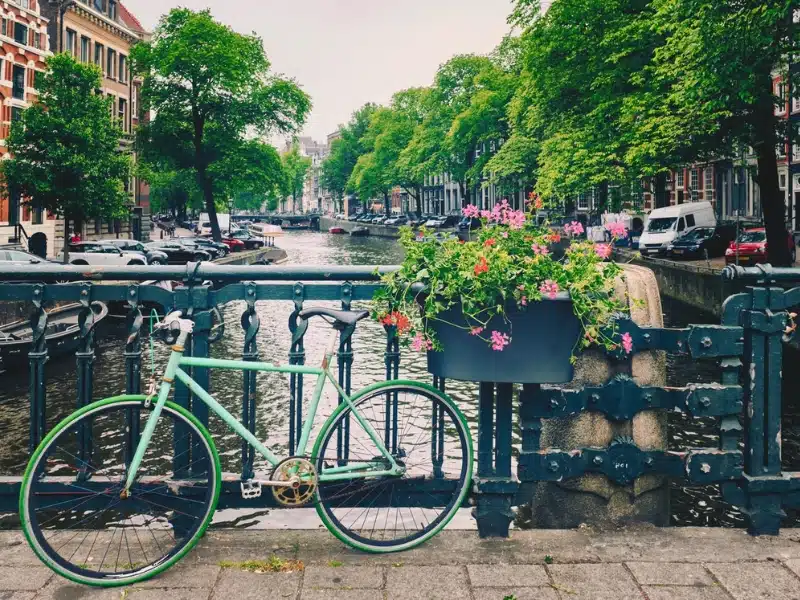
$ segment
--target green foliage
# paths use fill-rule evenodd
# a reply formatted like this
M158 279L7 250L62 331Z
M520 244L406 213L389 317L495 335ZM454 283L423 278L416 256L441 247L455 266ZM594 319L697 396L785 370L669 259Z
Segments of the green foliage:
M453 306L460 306L468 325L466 329L500 352L507 343L513 343L513 332L507 314L509 310L525 310L529 303L541 301L561 291L569 291L575 313L582 325L584 335L579 343L581 348L597 344L612 350L620 348L620 338L615 332L614 316L627 311L627 306L614 296L614 283L621 270L616 264L602 264L609 247L573 240L562 259L554 259L548 249L561 238L546 226L537 226L531 216L502 204L482 214L483 226L476 239L465 242L455 239L440 241L422 232L422 241L407 227L401 232L401 242L405 251L405 258L399 270L383 277L385 287L376 292L373 316L382 323L396 326L399 334L410 340L414 350L441 349L429 324ZM487 331L488 324L498 316L507 323L504 331ZM469 206L464 212L470 216L478 213L476 206Z
M19 193L32 204L78 221L94 218L114 219L126 216L129 197L124 187L130 175L130 155L119 151L119 145L123 132L111 117L111 99L95 93L101 86L101 72L94 66L80 63L66 53L49 58L48 70L40 80L38 101L22 113L21 119L13 123L7 143L12 158L2 162L3 179L9 193Z
M297 205L302 199L304 185L307 174L312 164L311 158L303 157L300 153L298 144L294 143L289 151L282 155L281 159L282 171L283 175L280 181L280 187L282 198L285 199L291 196L293 203L293 211L297 211Z
M378 108L373 104L366 104L354 113L348 124L340 127L339 133L340 137L332 142L329 155L323 163L322 168L321 182L324 187L332 192L334 196L341 201L346 193L353 190L347 187L359 158L366 152L361 141L368 129L372 113Z
M274 149L260 141L271 134L296 132L303 123L311 107L309 98L294 81L271 74L261 39L255 35L243 35L214 20L209 11L195 11L181 8L172 10L162 18L151 41L138 44L131 52L135 71L145 77L142 92L144 108L154 110L155 119L139 128L137 138L142 160L150 164L153 171L178 171L188 169L195 173L216 240L220 237L215 205L239 190L261 195L269 193L282 179L280 160Z

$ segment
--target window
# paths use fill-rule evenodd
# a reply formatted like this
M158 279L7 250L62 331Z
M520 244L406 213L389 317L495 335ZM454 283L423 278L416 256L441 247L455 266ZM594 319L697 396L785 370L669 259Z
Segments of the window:
M705 171L705 182L704 186L706 190L710 191L713 187L713 169L707 168Z
M8 20L4 17L0 25L0 33L2 33L2 35L7 36L8 34Z
M132 91L131 101L132 105L131 104L132 116L134 118L139 118L138 109L138 98L139 88L135 86Z
M118 13L117 12L117 0L108 0L108 13L109 17L113 20L117 20Z
M784 114L786 107L786 86L785 82L781 81L775 83L774 88L774 94L777 98L776 99L776 104L775 114Z
M95 45L94 57L94 61L96 65L100 67L101 71L103 70L104 66L104 45L97 43Z
M127 57L123 55L120 55L119 60L119 81L124 84L127 80Z
M106 72L106 77L113 79L116 77L116 51L108 49L106 53L107 57L106 65L107 63Z
M24 45L28 45L28 27L21 23L15 21L14 32L14 38L17 43Z
M693 192L699 188L699 173L697 169L692 169L690 172L690 186Z
M796 144L793 144L793 148L792 157L793 162L800 162L800 145Z
M580 193L578 196L577 206L579 210L588 210L589 208L588 196L584 193Z
M683 170L679 170L676 175L676 187L679 188L684 188L685 182L685 174Z
M23 109L18 106L12 106L11 109L11 122L18 121L22 118L22 111Z
M795 95L792 100L792 112L796 112L800 111L800 90L797 90Z
M685 230L686 225L683 217L681 217L678 222L677 229L678 232Z
M41 38L41 34L38 32L33 32L33 45L35 49L42 49Z
M66 51L72 53L74 57L77 52L77 35L75 31L67 29L66 34Z
M123 130L127 132L128 130L126 114L127 112L127 103L125 99L121 98L119 100L118 111L119 119L120 119Z
M94 8L99 11L101 12L105 12L104 9L103 4L103 0L93 0Z
M80 61L86 63L90 62L90 39L84 36L81 36L80 43Z
M782 190L786 189L787 177L786 173L781 173L779 176L779 188Z
M781 142L782 143L779 143L776 150L777 150L777 157L780 159L786 158L786 148L785 143Z
M13 83L12 94L13 98L23 100L25 99L25 68L18 65L14 65L13 70L12 85Z

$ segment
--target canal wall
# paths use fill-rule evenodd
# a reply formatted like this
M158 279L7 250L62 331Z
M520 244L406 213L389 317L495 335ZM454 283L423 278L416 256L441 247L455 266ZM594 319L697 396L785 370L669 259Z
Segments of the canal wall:
M723 303L726 298L737 291L730 283L722 281L722 268L711 267L694 263L682 263L663 259L651 258L644 259L636 252L620 249L614 252L616 262L641 266L649 269L653 272L662 296L682 303L719 317L721 316Z
M367 227L370 232L370 236L381 237L395 239L399 239L399 228L377 225L359 223L335 219L328 217L321 217L320 222L320 227L321 231L326 231L331 227L342 227L348 234L356 227Z
M248 265L263 264L266 262L270 262L274 264L284 262L288 257L287 251L274 246L255 250L231 253L225 257L214 260L214 264L227 265Z

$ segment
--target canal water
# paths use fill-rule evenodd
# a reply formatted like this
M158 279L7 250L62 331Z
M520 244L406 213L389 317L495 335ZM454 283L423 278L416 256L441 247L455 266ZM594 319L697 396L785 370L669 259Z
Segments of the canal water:
M402 250L396 242L386 239L339 236L316 232L289 232L277 244L287 251L291 265L359 265L396 264L402 260ZM27 460L28 428L27 372L13 373L0 374L0 430L3 434L3 443L0 447L0 475L21 474ZM279 455L285 455L288 443L289 381L282 376L259 374L257 388L256 436ZM745 523L739 512L723 502L715 486L686 488L673 484L672 521L674 525L741 526ZM124 392L124 363L121 350L125 334L124 320L120 319L106 326L99 341L95 366L95 398L107 397ZM385 377L384 359L385 337L382 327L371 321L363 321L354 337L353 390ZM258 339L262 361L286 363L289 349L288 320L293 308L291 303L263 302L256 305L262 323ZM49 363L47 397L49 427L74 410L76 394L74 359L70 357ZM716 421L689 419L671 413L669 427L671 449L694 447L714 447L718 442ZM244 337L239 321L245 306L243 302L234 302L223 308L226 330L222 340L212 346L211 355L217 358L238 358L241 354ZM668 362L668 386L719 381L720 374L714 363L697 363L684 358L670 356ZM211 379L212 391L220 402L235 415L241 412L242 373L234 371L215 371ZM210 427L219 448L225 472L239 472L241 445L238 438L212 415ZM447 390L459 404L473 428L477 428L477 384L452 381L447 383ZM279 511L238 511L222 511L214 521L219 524L250 527L265 519L266 512L271 512L270 519L286 519ZM322 321L312 323L306 336L306 364L318 364L330 330ZM714 322L713 317L673 304L665 304L665 318L668 325L677 327L692 323ZM399 377L425 381L430 379L423 355L403 351ZM800 456L800 421L788 416L784 428L784 450L790 467ZM322 399L317 427L336 405L337 397L329 391ZM168 350L162 343L153 346L152 362L158 370L165 363ZM269 465L263 462L256 465L257 472L266 479ZM147 357L143 369L145 379L150 375L151 359L148 347ZM518 429L514 438L515 447L520 442ZM310 385L306 385L306 401L310 393ZM796 524L793 516L788 524Z

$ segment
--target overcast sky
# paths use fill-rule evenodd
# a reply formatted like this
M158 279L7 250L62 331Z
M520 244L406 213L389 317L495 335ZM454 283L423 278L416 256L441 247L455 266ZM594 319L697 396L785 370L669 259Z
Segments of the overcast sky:
M511 0L125 0L125 4L140 20L145 27L152 30L162 13L178 5L195 9L210 8L214 16L240 32L248 33L254 31L264 39L266 51L274 70L296 79L311 96L314 106L304 132L321 141L341 123L346 122L353 111L367 102L386 103L395 91L412 86L430 85L438 66L457 53L486 53L492 50L508 31L506 18L511 9Z

